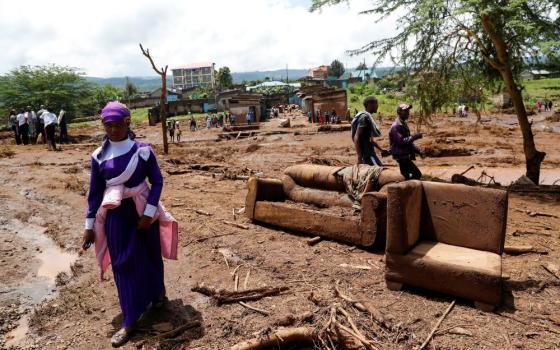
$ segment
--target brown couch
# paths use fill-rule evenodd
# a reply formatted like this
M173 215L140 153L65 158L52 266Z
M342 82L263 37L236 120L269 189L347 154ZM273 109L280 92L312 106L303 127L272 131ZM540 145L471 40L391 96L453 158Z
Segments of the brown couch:
M343 216L319 209L321 207L341 207L352 208L352 202L345 193L344 185L339 177L334 175L342 167L336 167L304 164L287 168L281 179L275 179L251 177L248 182L248 193L246 199L246 216L252 220L284 228L290 230L311 234L360 246L371 246L377 241L384 241L386 229L386 194L379 192L366 192L361 199L361 214L351 216ZM402 179L399 174L395 175L392 171L383 171L380 183L387 183L397 181ZM297 203L309 204L303 207Z
M505 191L472 187L461 185L414 181L402 182L388 187L388 212L386 258L386 281L388 289L397 290L406 284L449 294L475 301L476 306L485 310L490 310L501 301L502 272L501 255L503 251L507 219L508 197Z

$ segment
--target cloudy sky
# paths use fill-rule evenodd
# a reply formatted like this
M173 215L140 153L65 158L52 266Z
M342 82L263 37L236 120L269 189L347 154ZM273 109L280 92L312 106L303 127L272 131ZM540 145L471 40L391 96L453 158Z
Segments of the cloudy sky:
M120 76L148 76L153 74L147 60L141 55L138 45L139 41L152 52L157 64L168 64L171 68L193 62L214 61L218 67L225 66L236 72L285 68L286 64L291 68L306 68L329 63L336 58L353 68L364 58L369 65L374 61L371 56L349 57L344 51L357 48L369 41L391 35L396 26L393 18L377 24L372 16L358 15L359 11L369 8L369 0L353 0L348 4L324 8L321 12L309 13L310 0L103 0L87 1L37 0L0 0L0 74L22 65L36 65L53 63L78 67L88 75L101 77Z

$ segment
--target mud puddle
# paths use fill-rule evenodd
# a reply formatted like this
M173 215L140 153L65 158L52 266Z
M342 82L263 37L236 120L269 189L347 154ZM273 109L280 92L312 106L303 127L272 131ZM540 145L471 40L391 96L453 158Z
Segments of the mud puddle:
M50 238L45 234L46 228L38 225L22 223L21 221L12 219L2 229L3 234L7 233L17 237L19 241L23 243L25 249L19 253L19 260L24 261L28 272L23 278L13 279L0 288L0 300L20 300L19 312L24 315L19 320L15 328L5 334L4 338L7 347L20 345L24 340L29 329L29 311L47 298L54 296L57 276L61 273L71 274L71 267L77 259L77 254L64 251Z

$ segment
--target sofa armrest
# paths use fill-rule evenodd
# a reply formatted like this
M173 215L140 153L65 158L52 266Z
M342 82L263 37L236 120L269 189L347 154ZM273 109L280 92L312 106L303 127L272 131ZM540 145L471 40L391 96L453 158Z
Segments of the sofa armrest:
M246 199L245 208L246 216L250 219L254 219L254 210L256 201L281 201L285 200L285 194L284 194L282 181L278 179L266 178L260 178L252 176L248 181L248 191Z
M368 192L363 194L361 202L361 213L360 230L362 234L362 244L365 246L370 246L377 242L385 241L387 218L387 196L385 193L373 192Z
M420 236L420 230L422 207L423 190L421 181L413 180L391 185L388 187L387 200L387 236L386 253L405 254L418 242Z

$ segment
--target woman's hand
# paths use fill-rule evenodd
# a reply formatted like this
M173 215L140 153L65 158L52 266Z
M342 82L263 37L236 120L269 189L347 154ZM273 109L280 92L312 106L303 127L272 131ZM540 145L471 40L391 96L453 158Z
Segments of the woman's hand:
M95 241L95 236L94 231L90 229L86 229L84 232L83 237L82 248L83 250L87 250Z
M150 229L152 222L152 217L146 216L148 215L144 215L140 218L137 229L140 231L146 231Z

